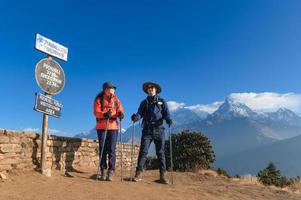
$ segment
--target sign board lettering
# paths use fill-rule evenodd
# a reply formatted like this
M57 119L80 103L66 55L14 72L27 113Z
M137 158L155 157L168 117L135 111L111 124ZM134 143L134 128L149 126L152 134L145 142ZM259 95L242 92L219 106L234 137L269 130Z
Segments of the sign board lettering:
M36 98L34 110L56 117L60 117L61 115L61 108L62 106L58 101L51 98L47 97L44 95L37 93L36 94Z
M35 75L36 81L40 88L45 92L49 94L56 94L60 92L63 88L65 83L65 75L63 70L59 64L55 61L51 59L47 58L40 60L37 64L35 70Z
M35 43L35 47L36 49L41 51L50 55L58 58L62 60L67 61L68 53L68 48L65 47L43 36L37 33L36 36Z

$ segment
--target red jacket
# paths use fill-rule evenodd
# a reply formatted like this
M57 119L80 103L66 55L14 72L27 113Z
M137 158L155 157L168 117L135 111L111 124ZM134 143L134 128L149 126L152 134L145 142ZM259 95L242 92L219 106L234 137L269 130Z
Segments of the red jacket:
M103 114L111 110L112 116L109 121L108 126L108 130L119 130L118 115L121 111L123 114L123 108L119 100L116 95L112 95L110 100L108 97L104 92L102 92L95 98L94 105L94 114L96 118L97 122L96 127L97 130L105 130L106 126L106 121L108 121L104 118Z

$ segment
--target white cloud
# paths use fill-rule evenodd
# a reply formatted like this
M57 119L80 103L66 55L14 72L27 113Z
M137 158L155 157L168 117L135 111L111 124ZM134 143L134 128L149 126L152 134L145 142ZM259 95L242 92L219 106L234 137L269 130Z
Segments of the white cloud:
M184 107L193 111L200 112L206 112L210 114L211 114L219 108L219 106L224 102L220 101L216 101L218 102L215 102L211 104L200 104Z
M224 102L218 101L211 104L200 104L188 106L187 107L185 103L180 103L173 101L168 101L167 104L170 111L172 112L182 108L188 109L193 111L197 113L204 112L211 114L212 113L216 110L218 109L218 107Z
M173 101L168 101L167 104L168 107L171 112L177 110L181 108L184 108L185 104L184 103L180 103Z
M39 128L25 128L20 131L31 132L39 133L40 132Z
M235 101L243 103L250 107L250 108L255 110L264 112L275 111L280 108L286 108L291 110L299 114L301 113L301 94L292 93L288 93L282 94L270 92L265 92L263 93L233 93L229 95L229 98Z
M52 135L61 134L65 135L66 133L60 130L54 129L49 128L48 131L49 134L54 134Z

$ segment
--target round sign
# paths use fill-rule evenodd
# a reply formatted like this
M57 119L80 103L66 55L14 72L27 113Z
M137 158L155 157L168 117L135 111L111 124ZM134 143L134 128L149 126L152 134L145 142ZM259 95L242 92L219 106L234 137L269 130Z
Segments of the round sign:
M63 70L59 64L55 61L50 58L46 58L41 60L36 64L35 73L35 75L36 81L40 88L45 92L49 94L56 94L60 92L63 88L65 84L65 75Z

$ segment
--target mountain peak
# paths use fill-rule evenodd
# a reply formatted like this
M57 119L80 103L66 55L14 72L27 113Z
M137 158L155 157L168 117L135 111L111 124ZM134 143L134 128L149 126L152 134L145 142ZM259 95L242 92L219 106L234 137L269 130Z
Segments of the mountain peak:
M272 113L270 113L270 118L271 116L274 120L291 121L295 121L296 119L300 119L300 118L297 114L290 110L286 108L280 107L282 108L279 108L276 112Z
M294 112L286 108L282 107L281 107L275 112L280 113L294 113Z
M220 116L223 118L230 119L234 117L251 117L256 115L257 114L248 107L248 106L243 103L236 101L228 97L229 98L226 98L224 103L213 113L213 116Z

